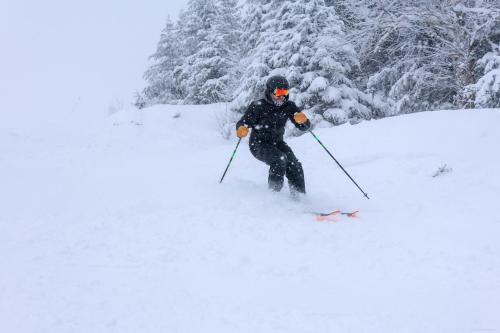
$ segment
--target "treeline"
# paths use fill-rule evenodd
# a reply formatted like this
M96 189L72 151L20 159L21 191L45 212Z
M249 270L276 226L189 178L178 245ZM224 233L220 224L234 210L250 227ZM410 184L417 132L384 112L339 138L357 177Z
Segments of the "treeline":
M278 74L286 76L292 85L291 97L298 105L312 115L314 123L325 120L335 124L440 108L467 108L500 107L500 3L496 0L393 0L248 0L241 6L237 0L190 0L176 23L168 19L155 52L151 57L152 64L144 74L148 86L137 96L136 106L141 107L157 104L204 104L230 101L231 109L240 112L253 100L260 98L267 77Z

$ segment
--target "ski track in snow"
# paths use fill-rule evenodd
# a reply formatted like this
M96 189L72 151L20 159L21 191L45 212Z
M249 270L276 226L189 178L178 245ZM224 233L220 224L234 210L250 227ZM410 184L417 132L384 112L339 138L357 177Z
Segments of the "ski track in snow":
M287 139L305 168L308 196L298 203L290 199L287 190L273 194L266 189L267 167L250 156L247 138L242 143L222 185L218 182L237 140L225 141L218 133L216 115L223 110L223 105L204 106L159 106L141 111L126 109L103 122L63 120L30 124L20 117L0 126L0 172L2 209L0 224L0 332L468 332L480 330L500 330L500 216L495 207L500 193L500 159L496 151L500 136L496 126L500 120L500 109L427 112L314 131L372 199L367 201L310 135ZM336 210L360 210L359 219L340 218L338 222L317 222L310 212ZM445 163L453 170L438 177L431 176Z

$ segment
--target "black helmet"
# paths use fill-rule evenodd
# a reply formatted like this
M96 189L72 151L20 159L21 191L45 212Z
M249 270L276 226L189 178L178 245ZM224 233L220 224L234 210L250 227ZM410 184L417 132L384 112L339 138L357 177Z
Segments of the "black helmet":
M289 90L289 83L286 78L282 76L277 75L269 78L266 83L266 88L267 92L274 92L275 88L285 89Z
M270 96L277 88L289 90L289 82L284 76L276 75L269 78L266 83L266 89L265 93L266 97L269 101L271 101L271 97ZM288 96L286 96L286 100L288 100Z

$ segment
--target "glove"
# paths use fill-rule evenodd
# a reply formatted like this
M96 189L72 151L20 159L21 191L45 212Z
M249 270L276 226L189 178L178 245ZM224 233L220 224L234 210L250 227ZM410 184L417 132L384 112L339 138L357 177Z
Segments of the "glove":
M297 124L305 124L308 120L307 116L302 112L299 112L294 115L294 119Z
M247 127L242 125L243 126L239 126L239 127L236 134L239 139L240 137L240 139L248 135L249 129Z

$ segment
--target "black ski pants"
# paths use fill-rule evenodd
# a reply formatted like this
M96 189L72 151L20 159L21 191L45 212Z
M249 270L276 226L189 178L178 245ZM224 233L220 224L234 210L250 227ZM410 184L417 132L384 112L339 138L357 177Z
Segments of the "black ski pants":
M250 151L257 159L269 165L269 172L268 183L271 190L280 191L283 186L285 176L287 177L291 193L292 192L305 193L305 185L303 168L291 149L284 141L279 141L275 142L254 142L250 144Z

